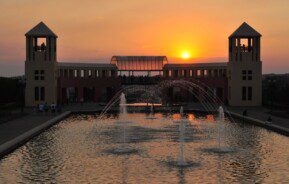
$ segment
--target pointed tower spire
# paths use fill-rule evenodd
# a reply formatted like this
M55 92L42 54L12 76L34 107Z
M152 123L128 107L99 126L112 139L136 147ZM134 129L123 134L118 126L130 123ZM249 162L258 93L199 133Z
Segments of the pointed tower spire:
M38 24L24 35L26 36L30 36L45 37L47 36L52 37L56 37L57 39L57 36L45 23L41 22Z
M249 25L245 22L234 32L233 31L233 35L232 33L229 38L238 37L261 37L262 35Z

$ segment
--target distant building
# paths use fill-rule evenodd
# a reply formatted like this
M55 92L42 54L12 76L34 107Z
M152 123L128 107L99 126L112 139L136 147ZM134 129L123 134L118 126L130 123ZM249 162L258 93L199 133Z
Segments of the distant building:
M180 64L170 64L166 56L113 56L110 64L100 63L66 63L57 61L57 35L42 22L26 33L26 58L25 65L26 87L26 96L25 98L27 106L34 106L41 103L58 103L81 102L93 101L96 102L106 102L110 99L125 85L156 85L160 82L168 80L181 79L188 81L203 83L206 89L201 91L196 89L193 99L182 89L173 86L165 91L164 95L172 101L178 101L182 99L186 101L206 100L204 94L208 88L219 99L224 103L234 106L257 106L261 105L262 100L261 84L262 86L262 63L260 59L260 34L247 24L243 23L229 38L229 61L221 63L202 63Z

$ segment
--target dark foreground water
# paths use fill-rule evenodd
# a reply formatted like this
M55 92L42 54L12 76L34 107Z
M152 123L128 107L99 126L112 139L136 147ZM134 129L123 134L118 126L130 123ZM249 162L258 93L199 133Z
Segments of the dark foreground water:
M169 115L155 114L156 119L149 118L144 114L129 114L125 124L113 115L99 121L95 116L85 115L73 116L63 121L30 141L0 161L0 183L107 183L271 183L289 183L289 138L258 127L228 122L216 122L213 116L196 117L192 114L187 114L186 130L184 134L184 153L185 161L189 163L189 167L179 167L177 161L180 156L179 114Z

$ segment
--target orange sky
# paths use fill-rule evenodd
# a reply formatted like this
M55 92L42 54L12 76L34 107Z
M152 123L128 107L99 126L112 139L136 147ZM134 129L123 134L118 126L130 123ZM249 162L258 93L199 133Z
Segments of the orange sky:
M227 61L228 37L244 20L262 34L262 47L263 73L284 73L289 72L289 0L283 0L80 0L51 0L47 1L25 0L0 0L0 75L16 75L24 72L25 47L25 39L24 34L42 20L59 36L58 43L58 61L108 62L112 55L167 55L170 62L176 62L180 60L175 58L180 57L182 51L190 51L193 57L192 62L203 62L210 61L214 62Z

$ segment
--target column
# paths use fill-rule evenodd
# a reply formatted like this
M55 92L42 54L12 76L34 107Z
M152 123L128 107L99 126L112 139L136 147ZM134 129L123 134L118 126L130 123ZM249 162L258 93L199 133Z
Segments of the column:
M251 38L248 38L248 48L251 53L251 48L252 50L251 45Z
M29 40L30 42L29 37L26 37L26 61L29 61L30 59L30 45Z
M240 38L237 38L237 45L238 43L237 52L237 61L241 61L241 52L240 48L241 50L241 45Z
M78 102L83 102L84 98L84 97L83 94L84 96L83 92L84 88L83 87L79 87L78 90Z
M50 56L51 48L50 47L51 41L49 37L46 37L46 42L45 57L46 62L47 60L50 61L51 60L51 56L50 58L51 54Z
M260 56L261 58L261 42L260 44L261 40L260 42L260 37L257 37L257 57L256 61L260 61L261 60Z
M256 58L257 52L257 40L255 36L253 39L253 50L252 57L252 61L257 61L257 56Z

